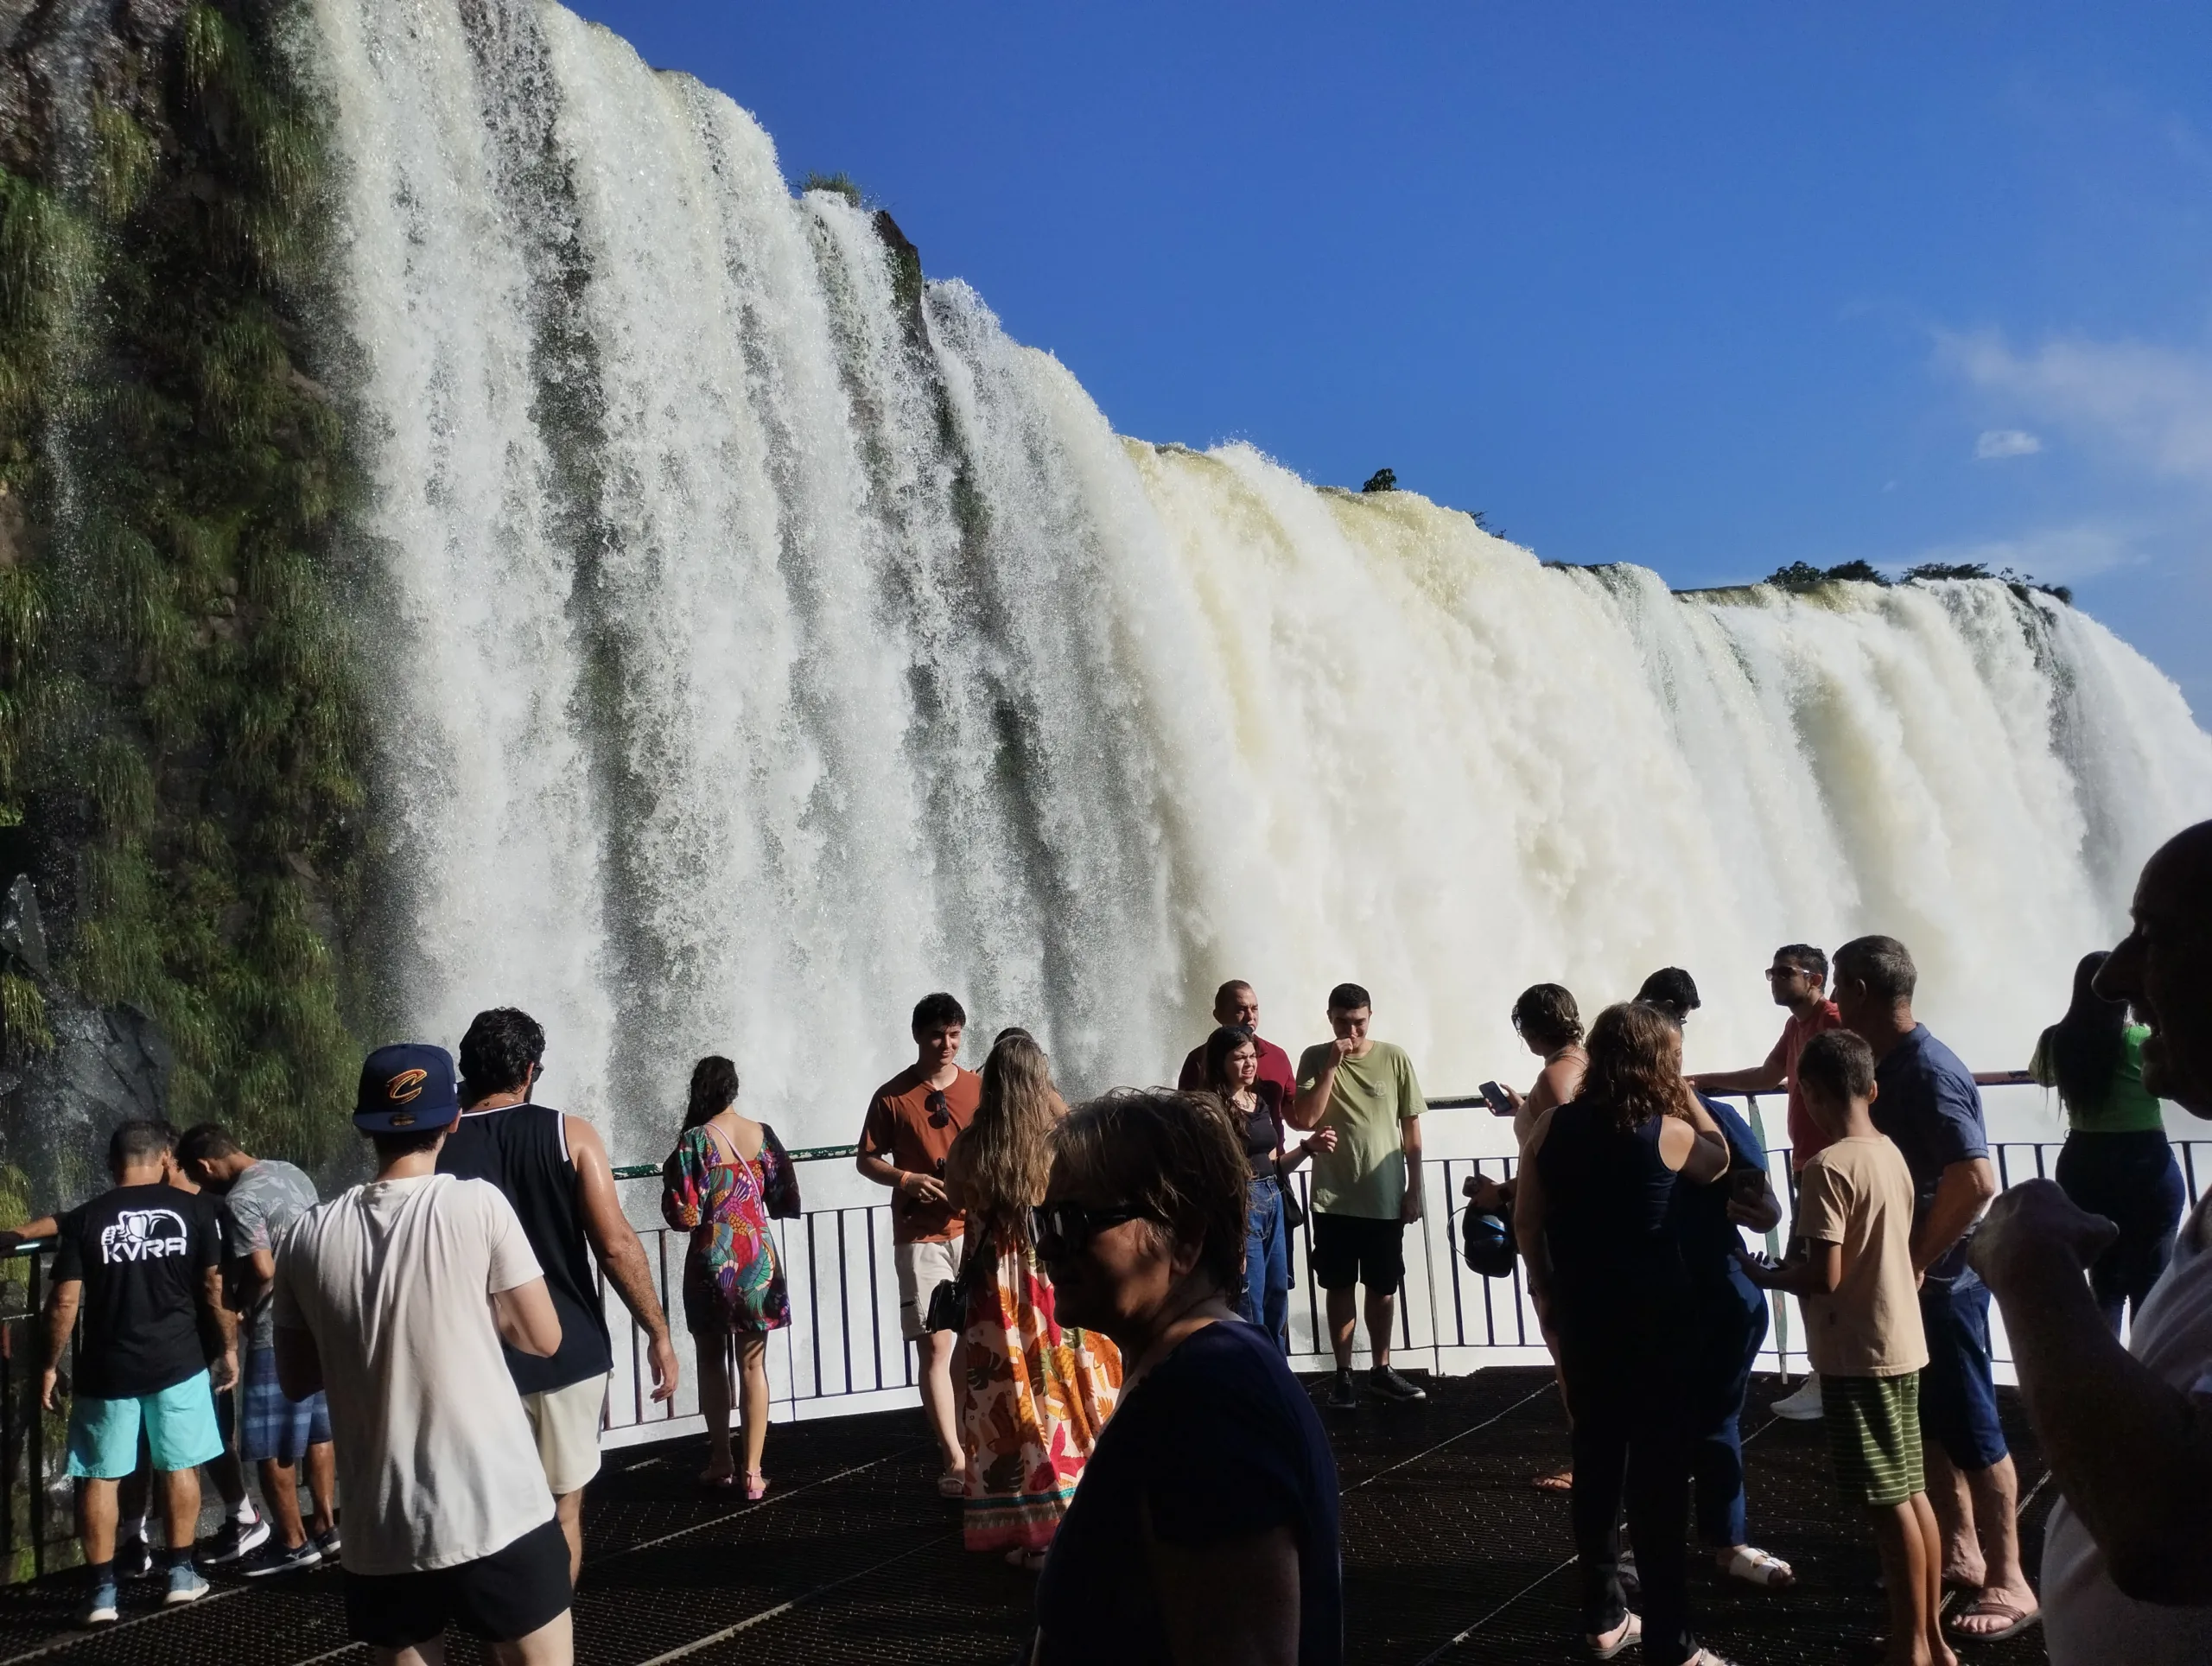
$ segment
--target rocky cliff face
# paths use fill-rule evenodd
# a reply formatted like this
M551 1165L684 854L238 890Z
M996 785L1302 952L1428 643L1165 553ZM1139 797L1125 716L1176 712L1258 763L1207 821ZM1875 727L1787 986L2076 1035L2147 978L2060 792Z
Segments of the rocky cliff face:
M313 111L292 83L280 45L283 0L0 0L0 885L27 875L42 909L42 968L0 942L0 1209L28 1186L41 1208L117 1119L160 1104L179 1123L219 1116L249 1140L315 1160L332 1149L357 1052L345 1021L340 938L359 911L364 791L337 530L350 487L344 418L321 378L322 152Z

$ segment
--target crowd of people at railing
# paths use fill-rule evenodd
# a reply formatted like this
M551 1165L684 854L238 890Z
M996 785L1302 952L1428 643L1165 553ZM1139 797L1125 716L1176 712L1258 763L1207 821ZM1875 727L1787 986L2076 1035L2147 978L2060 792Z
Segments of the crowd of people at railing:
M1572 1464L1532 1484L1567 1492L1588 1653L1724 1666L1698 1639L1687 1567L1693 1530L1722 1575L1790 1601L1790 1563L1751 1541L1740 1424L1774 1290L1797 1297L1813 1374L1774 1411L1823 1421L1838 1496L1863 1514L1880 1557L1892 1666L1935 1666L2041 1625L2058 1666L2212 1660L2212 1199L2188 1219L2160 1101L2212 1118L2212 822L2177 835L2144 868L2126 941L2081 961L2069 1010L2037 1042L2031 1074L2056 1088L2071 1127L2055 1179L1999 1191L1974 1078L1915 1014L1917 969L1894 938L1781 948L1765 974L1787 1021L1768 1059L1742 1071L1685 1076L1681 1037L1701 1003L1688 973L1668 967L1590 1021L1561 985L1531 986L1510 1015L1541 1069L1527 1093L1484 1083L1520 1153L1510 1180L1468 1180L1460 1229L1471 1269L1526 1280L1565 1401ZM1421 1091L1405 1050L1370 1033L1376 1004L1356 983L1330 992L1327 1039L1292 1057L1261 1035L1254 985L1232 981L1173 1089L1120 1090L1070 1110L1028 1031L1001 1030L976 1072L960 1065L968 1016L947 993L913 1009L914 1062L872 1096L856 1148L859 1172L889 1189L901 1324L966 1545L1039 1574L1031 1662L1331 1663L1344 1658L1337 1472L1323 1416L1427 1397L1391 1358L1408 1228L1422 1219ZM531 1666L573 1658L571 1607L612 1358L601 1279L645 1336L656 1400L675 1396L680 1366L645 1257L591 1124L532 1100L546 1037L524 1013L480 1013L459 1045L379 1047L363 1065L353 1121L373 1148L376 1178L326 1201L297 1167L249 1152L222 1126L127 1122L111 1138L109 1191L13 1235L54 1241L43 1400L66 1395L92 1625L117 1618L120 1581L153 1571L156 1515L167 1602L204 1595L202 1560L265 1578L340 1559L349 1634L385 1662L436 1662L455 1626ZM791 1320L775 1220L801 1212L795 1166L772 1128L745 1115L735 1065L700 1059L661 1191L664 1217L690 1239L680 1287L709 1444L702 1486L768 1497L766 1337ZM1992 1296L2003 1311L2026 1411L2060 1496L2046 1525L2039 1593L2020 1555L2018 1484L2000 1419L1989 1330ZM1293 1235L1305 1225L1335 1370L1311 1392L1287 1364ZM1755 1131L1715 1094L1787 1091L1792 1199L1777 1197ZM223 1497L225 1525L196 1544L203 1467ZM1779 1261L1745 1248L1789 1218ZM1310 1163L1310 1221L1288 1177Z

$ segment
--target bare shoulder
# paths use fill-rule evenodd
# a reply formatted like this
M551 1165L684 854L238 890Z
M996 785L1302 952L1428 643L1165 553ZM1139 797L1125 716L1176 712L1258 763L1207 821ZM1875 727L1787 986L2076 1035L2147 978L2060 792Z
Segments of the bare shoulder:
M1548 1091L1551 1104L1565 1103L1579 1094L1586 1067L1586 1059L1579 1053L1555 1059L1546 1065L1539 1078L1539 1088Z
M1551 1128L1558 1106L1554 1104L1545 1108L1535 1116L1522 1142L1521 1157L1524 1164L1533 1160L1543 1145Z
M724 1129L741 1154L750 1160L758 1158L766 1145L766 1129L760 1122L740 1115L734 1110L722 1112Z
M573 1163L586 1153L605 1160L605 1146L593 1123L584 1117L570 1113L563 1113L563 1136Z

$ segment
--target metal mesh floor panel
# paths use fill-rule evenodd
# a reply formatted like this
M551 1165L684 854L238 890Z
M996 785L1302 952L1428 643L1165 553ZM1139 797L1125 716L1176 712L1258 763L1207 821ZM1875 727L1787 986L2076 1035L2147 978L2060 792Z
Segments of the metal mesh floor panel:
M705 1447L699 1438L615 1453L590 1495L586 1570L576 1597L577 1659L589 1666L635 1666L668 1656L690 1664L1007 1666L1026 1639L1034 1580L960 1548L957 1507L935 1497L933 1449L918 1413L910 1411L775 1427L767 1452L775 1491L759 1505L696 1485ZM1456 1666L1581 1659L1566 1497L1533 1490L1530 1476L1565 1461L1565 1422L1545 1373L1504 1369L1430 1382L1431 1401L1414 1408L1371 1404L1328 1421L1342 1479L1349 1659L1366 1666ZM1693 1599L1702 1640L1745 1666L1847 1662L1884 1621L1871 1540L1830 1490L1820 1427L1775 1421L1764 1409L1777 1387L1763 1380L1745 1415L1753 1540L1791 1561L1801 1582L1789 1593L1764 1593L1719 1578L1707 1558L1692 1555ZM367 1654L346 1644L339 1575L321 1570L271 1581L224 1580L202 1604L163 1611L154 1580L126 1588L124 1625L92 1636L73 1631L80 1574L0 1590L0 1666L35 1660L76 1666L356 1664ZM2005 1402L2024 1491L2036 1487L2044 1472L2012 1396ZM2039 1632L1973 1650L1974 1661L2001 1666L2044 1658ZM2038 1558L2047 1486L2023 1514L2029 1566ZM483 1652L456 1638L456 1666L475 1666Z

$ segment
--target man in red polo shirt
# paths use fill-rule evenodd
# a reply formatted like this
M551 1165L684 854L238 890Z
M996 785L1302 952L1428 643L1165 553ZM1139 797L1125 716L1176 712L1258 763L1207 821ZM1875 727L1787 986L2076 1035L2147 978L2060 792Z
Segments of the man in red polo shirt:
M980 1104L980 1076L957 1065L967 1015L956 997L940 991L924 997L912 1012L912 1031L917 1049L917 1061L878 1090L870 1104L858 1144L857 1167L861 1173L896 1192L892 1210L902 1333L919 1349L921 1394L925 1415L940 1445L943 1464L938 1491L948 1498L964 1496L965 1470L951 1367L959 1333L925 1328L931 1294L939 1283L957 1278L964 1218L950 1206L943 1178L945 1156Z
M1791 1014L1773 1050L1761 1065L1735 1071L1704 1073L1688 1078L1694 1086L1707 1091L1768 1092L1787 1085L1787 1122L1793 1172L1802 1171L1817 1152L1831 1142L1805 1108L1797 1079L1797 1063L1805 1046L1817 1034L1841 1026L1836 1006L1824 995L1829 965L1822 950L1801 943L1777 948L1766 975L1774 1002ZM1776 1415L1798 1421L1814 1421L1822 1416L1818 1377L1809 1372L1802 1389L1772 1405Z
M1212 1013L1217 1026L1243 1027L1253 1031L1258 1054L1258 1072L1255 1088L1263 1098L1272 1096L1277 1114L1287 1114L1295 1091L1294 1067L1285 1050L1257 1035L1259 1005L1253 986L1241 980L1224 982L1217 991ZM1177 1084L1179 1091L1189 1091L1204 1088L1204 1041L1185 1059Z

